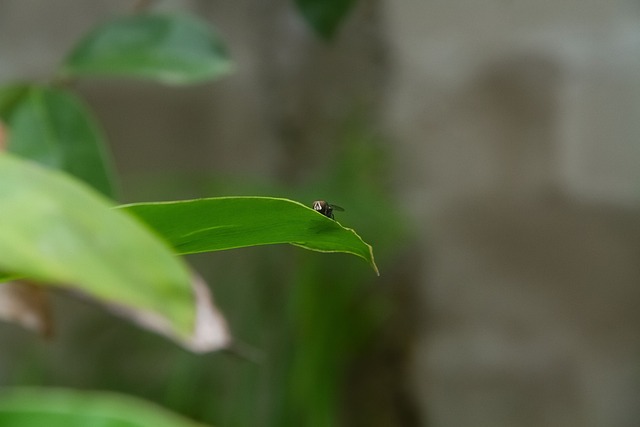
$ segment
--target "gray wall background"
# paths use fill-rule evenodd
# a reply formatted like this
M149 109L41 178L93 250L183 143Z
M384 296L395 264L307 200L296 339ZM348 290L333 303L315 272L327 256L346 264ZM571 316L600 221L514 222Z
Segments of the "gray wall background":
M411 386L431 426L637 426L640 422L640 223L638 216L640 195L640 4L631 1L561 0L550 2L491 0L361 1L332 46L315 39L287 1L165 1L157 2L163 10L190 10L209 19L227 41L238 68L235 74L213 85L179 90L136 83L83 82L79 88L103 122L126 185L145 171L216 171L221 174L304 179L305 170L323 167L338 128L358 100L388 136L399 204L416 223L421 244L420 291L424 314L411 363ZM46 77L78 36L99 20L130 8L131 1L4 0L0 1L0 81Z

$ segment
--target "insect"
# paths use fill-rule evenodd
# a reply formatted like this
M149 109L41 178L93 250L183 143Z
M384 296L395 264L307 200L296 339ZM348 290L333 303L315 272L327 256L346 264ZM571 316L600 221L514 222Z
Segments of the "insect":
M314 210L318 212L331 219L335 219L333 213L334 210L339 211L345 211L342 207L336 205L330 204L323 200L318 200L313 202L312 206Z

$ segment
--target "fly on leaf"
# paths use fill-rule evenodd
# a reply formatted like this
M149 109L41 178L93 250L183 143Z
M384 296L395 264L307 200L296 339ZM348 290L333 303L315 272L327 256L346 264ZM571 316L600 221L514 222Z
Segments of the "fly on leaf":
M320 213L329 218L334 219L333 211L345 211L342 207L336 205L330 204L323 200L314 201L312 205L313 209Z

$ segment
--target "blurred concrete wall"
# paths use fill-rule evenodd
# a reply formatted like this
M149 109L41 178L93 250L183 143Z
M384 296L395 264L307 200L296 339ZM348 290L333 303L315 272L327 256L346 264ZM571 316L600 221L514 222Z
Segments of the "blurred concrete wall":
M289 0L216 2L205 0L159 0L153 3L155 11L189 11L210 21L227 44L236 67L232 75L215 83L193 87L168 88L139 82L82 81L75 86L96 112L109 136L120 171L126 175L155 170L218 173L222 175L242 175L254 178L275 177L294 179L324 167L331 150L338 142L346 117L361 105L372 111L381 105L379 91L383 63L377 2L362 2L344 30L345 35L333 44L327 44L314 35ZM95 24L115 15L130 12L135 1L129 0L84 2L80 0L62 0L58 2L5 0L0 3L0 49L8 55L0 59L0 80L47 78L76 40Z
M333 47L317 41L284 0L266 3L250 0L227 2L159 1L163 9L191 9L215 22L238 64L236 74L215 85L179 90L141 84L82 83L78 88L96 110L113 144L118 166L125 175L145 170L214 170L218 173L300 179L308 169L322 168L340 126L354 99L367 105L386 127L396 154L396 185L404 205L420 228L424 251L422 293L426 314L413 364L414 388L430 426L639 426L640 422L640 262L640 167L640 4L631 1L563 0L548 2L493 0L484 2L431 0L361 2ZM3 0L0 5L0 79L45 77L76 38L98 20L129 9L130 1L34 0Z
M388 119L399 143L399 180L406 204L423 227L423 240L427 247L423 293L429 315L415 360L415 385L432 426L635 426L640 424L640 317L640 223L637 209L640 201L640 4L629 1L455 1L424 1L385 2L394 73Z

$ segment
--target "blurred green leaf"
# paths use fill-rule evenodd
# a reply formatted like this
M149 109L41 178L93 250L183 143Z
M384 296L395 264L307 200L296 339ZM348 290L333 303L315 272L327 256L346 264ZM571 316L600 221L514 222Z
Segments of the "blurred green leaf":
M26 95L28 91L30 86L26 84L16 84L4 86L0 88L0 113L4 117L5 114L9 114L11 110L15 109L15 105L21 101Z
M346 228L308 207L297 202L281 198L259 197L221 197L215 198L170 202L130 204L121 207L137 216L153 228L173 245L177 252L184 254L220 250L259 245L289 243L315 251L349 253L360 257L369 262L376 272L378 271L373 257L372 248L361 239L352 229Z
M295 0L300 11L311 27L322 37L326 39L331 39L335 34L339 26L346 17L354 5L356 0Z
M0 425L10 427L157 427L203 427L203 425L184 418L150 402L120 394L105 392L76 391L61 389L27 388L5 389L0 395Z
M0 273L0 284L17 279L19 276L12 274L1 272Z
M106 199L64 174L6 154L0 154L0 244L0 271L47 283L78 289L100 300L155 314L167 319L173 331L180 337L189 337L193 331L195 312L190 275L184 264L177 258L166 244L151 233L140 223L122 211L113 209Z
M13 85L0 89L0 116L9 128L8 151L17 155L34 160L44 165L65 171L84 181L107 196L113 196L112 174L102 134L86 107L74 96L66 91L41 86Z
M89 76L110 76L144 78L167 84L181 85L195 83L215 78L230 72L231 63L224 44L213 32L208 24L196 18L182 15L164 15L144 14L117 18L100 26L90 33L74 48L61 67L59 75L63 78Z

